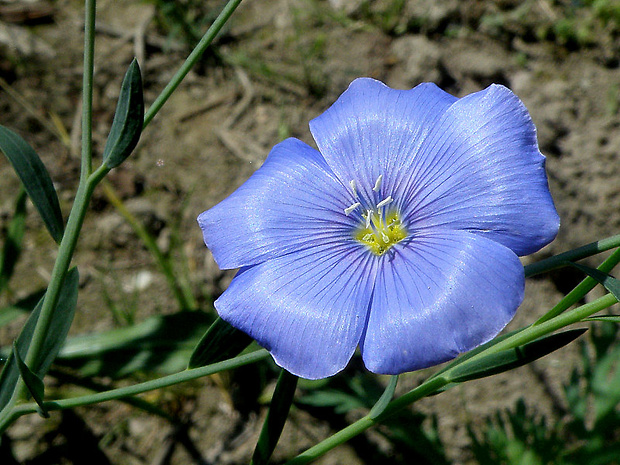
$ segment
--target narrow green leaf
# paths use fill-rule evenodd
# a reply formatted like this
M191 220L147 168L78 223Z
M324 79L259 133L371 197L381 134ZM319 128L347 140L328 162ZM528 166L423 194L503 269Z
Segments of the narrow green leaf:
M37 154L22 137L5 127L0 126L0 149L9 160L23 184L31 200L39 212L52 237L58 244L61 240L65 229L57 195L50 177L45 167Z
M141 74L138 63L135 58L130 65L123 80L115 114L109 135L103 153L103 164L111 169L121 164L131 153L137 144L140 138L144 121L144 109L143 90Z
M225 321L218 317L201 339L191 355L188 368L195 368L218 362L236 356L249 346L253 340L250 336L235 328Z
M398 375L392 375L390 380L384 392L381 396L377 402L372 408L369 413L369 417L374 420L384 411L386 407L392 399L397 385L398 379Z
M33 368L37 375L43 378L59 352L66 339L73 320L77 303L78 293L79 275L77 267L68 271L49 329L44 343L40 358L36 362Z
M525 327L501 335L488 342L461 355L446 366L434 374L431 378L436 378L441 376L445 373L464 363L468 360L496 344L526 329ZM450 386L445 386L443 390L447 389Z
M518 347L492 354L472 362L465 362L446 373L445 375L451 382L456 383L487 377L525 365L546 355L568 344L584 333L588 329L575 329L544 337Z
M602 315L600 316L595 316L589 317L583 320L584 321L590 321L594 322L599 321L605 321L620 324L620 315Z
M294 396L298 381L298 377L282 369L274 392L269 410L262 429L252 458L251 465L260 465L267 464L277 444L287 419Z
M16 343L14 343L12 354L16 362L20 374L25 384L31 395L39 407L42 415L48 419L49 415L43 404L44 394L44 385L42 380L36 374L31 371L21 358L17 349Z
M96 333L79 335L67 339L55 362L58 365L66 366L78 371L82 377L103 376L118 378L141 372L175 373L186 368L188 359L197 343L209 326L210 318L205 312L183 311L174 314L153 316L138 324Z
M77 268L72 268L67 274L60 293L59 300L54 312L48 333L45 339L39 360L36 360L32 367L32 371L42 379L45 375L65 339L72 322L77 300L78 281L79 277ZM15 359L11 353L0 375L0 411L6 406L11 398L19 377L19 369ZM43 301L43 297L32 312L16 341L15 345L21 357L25 358L32 339L37 320L38 320Z
M620 302L620 280L606 273L599 270L576 263L570 262L571 265L576 268L583 272L604 286L606 290L616 297Z
M0 260L0 293L6 287L13 273L16 264L21 254L23 237L25 229L26 209L26 192L22 187L19 192L16 201L14 214L9 225Z

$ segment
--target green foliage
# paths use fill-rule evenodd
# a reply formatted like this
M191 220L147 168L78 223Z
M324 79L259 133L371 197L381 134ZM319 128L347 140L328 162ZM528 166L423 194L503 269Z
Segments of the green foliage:
M280 373L272 399L270 407L262 429L251 461L251 465L262 465L267 464L272 454L279 439L287 419L293 400L299 378L282 369Z
M17 348L17 344L14 342L12 354L18 368L19 373L32 397L33 397L40 409L44 417L50 417L43 405L44 387L42 379L30 370L29 368L22 359Z
M110 169L117 167L129 156L139 141L144 121L144 105L141 72L136 59L134 59L128 69L122 83L117 106L110 132L103 153L103 164Z
M348 414L361 410L372 410L375 405L380 404L393 392L395 377L389 377L387 393L377 377L367 372L348 368L341 376L315 381L300 380L299 386L303 394L295 401L298 407L307 411L315 417L328 422L334 427L346 426ZM390 444L388 453L378 448L365 437L351 443L366 463L406 464L415 463L421 465L431 464L436 465L449 464L437 431L437 420L435 416L427 417L411 410L403 410L381 421L382 427L376 431Z
M39 378L43 378L49 369L66 337L73 320L77 298L79 274L76 267L68 272L63 284L58 302L52 317L48 330L44 336L42 349L37 358L28 368ZM16 341L13 351L8 350L11 355L9 355L0 375L0 411L10 403L21 370L12 352L18 351L19 355L25 359L30 347L43 303L43 297L34 309Z
M554 422L532 411L521 398L513 409L499 412L487 419L486 426L482 434L475 433L471 423L468 428L472 444L471 449L477 461L482 465L506 464L511 465L525 464L544 465L579 465L584 464L601 465L613 463L620 455L620 447L617 428L620 423L620 345L617 341L618 324L602 321L591 333L590 344L581 343L581 367L574 370L564 388L564 395L568 408L568 418ZM590 354L589 348L593 349L594 355Z
M543 3L533 0L528 0L523 2L508 3L510 7L503 9L489 9L480 17L479 24L484 31L495 36L518 36L530 41L552 41L558 44L572 48L594 45L612 40L620 34L620 6L616 0L583 0L547 2Z
M378 27L387 34L400 35L406 31L406 24L402 22L406 0L391 0L380 2L375 2L367 0L362 3L361 10L361 15L365 20Z
M468 430L472 442L471 449L476 459L480 465L514 464L549 465L563 463L556 460L564 447L557 430L550 426L544 417L535 415L528 410L524 402L521 398L515 407L514 411L496 412L495 416L488 419L483 437L479 438L474 433L470 424Z
M577 329L549 335L518 347L491 354L469 362L464 362L452 369L446 374L451 382L458 383L486 377L513 369L525 365L567 345L585 332L585 329Z
M212 23L216 16L214 13L213 2L209 2L198 0L148 0L155 5L159 24L168 34L171 39L181 39L190 47L194 46L198 43L202 36L202 31L206 25Z
M240 353L252 343L253 339L243 332L233 327L228 323L218 317L209 328L202 337L192 353L189 363L189 368L194 368L218 362L236 356Z
M114 378L126 377L138 373L172 373L185 369L188 359L199 339L209 326L211 317L202 312L178 312L170 315L155 316L135 325L77 336L68 339L62 349L57 360L57 364L77 370L81 377L106 376Z
M40 214L53 239L59 243L62 238L64 230L64 224L57 195L50 177L44 165L36 152L21 136L5 127L0 126L0 149L5 155L13 166L32 202Z

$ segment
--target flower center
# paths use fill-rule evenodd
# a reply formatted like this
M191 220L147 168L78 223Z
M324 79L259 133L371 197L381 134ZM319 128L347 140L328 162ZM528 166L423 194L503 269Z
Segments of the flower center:
M357 215L360 221L359 227L355 229L353 236L356 240L369 248L372 253L379 256L384 254L394 245L407 237L407 232L396 208L390 206L395 200L390 196L384 197L383 200L377 201L382 197L381 192L382 175L380 175L373 188L373 200L367 201L359 196L354 180L350 182L351 189L357 201L343 211L347 216Z

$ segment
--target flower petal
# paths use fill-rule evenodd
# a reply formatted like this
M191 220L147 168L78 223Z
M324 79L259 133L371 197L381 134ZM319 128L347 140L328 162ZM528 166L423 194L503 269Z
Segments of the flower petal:
M526 109L517 97L505 87L494 85L483 91L466 96L452 105L428 135L416 156L417 161L402 195L403 215L412 220L411 229L442 227L472 231L504 244L518 255L526 255L534 252L553 240L558 231L559 219L550 194L545 169L545 158L538 149L535 128Z
M393 374L420 369L446 361L491 339L510 321L523 298L524 282L523 269L517 256L509 249L484 237L463 231L440 231L414 237L404 245L397 244L392 255L386 254L378 272L366 331L361 342L362 355L367 368L376 373Z
M345 367L357 347L366 322L375 274L375 262L365 250L355 245L344 246L340 245L297 251L241 270L224 293L214 304L221 318L250 335L261 345L269 350L278 364L297 376L312 379L317 379L333 375Z
M203 231L204 240L221 269L230 269L250 265L319 243L328 243L350 237L350 231L353 220L343 213L354 201L350 193L334 176L320 153L298 140L290 138L275 146L262 166L241 186L227 198L198 217L199 224Z
M355 80L331 107L310 122L310 128L319 149L332 169L344 184L354 179L360 191L372 199L372 190L379 175L383 175L384 192L392 192L401 182L401 178L409 175L408 170L427 133L456 99L433 84L425 82L408 91L392 89L380 82L369 78L361 78Z

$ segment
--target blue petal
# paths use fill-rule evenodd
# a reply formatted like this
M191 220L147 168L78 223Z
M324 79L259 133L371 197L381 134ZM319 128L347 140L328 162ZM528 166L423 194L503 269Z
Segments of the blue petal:
M344 184L354 179L359 190L368 198L372 198L372 190L379 175L383 175L384 192L394 192L402 182L401 177L405 178L426 135L456 99L433 84L425 83L406 91L391 89L380 82L369 78L361 78L355 80L333 105L321 115L310 122L310 128L319 149L332 169Z
M344 368L355 351L366 323L374 278L376 261L364 250L356 245L337 245L305 250L292 253L243 269L233 280L229 287L214 304L221 317L235 327L244 331L269 350L277 363L295 375L311 379L317 379L333 375Z
M354 199L344 186L339 182L326 164L320 153L298 140L290 138L275 146L265 162L250 178L230 196L198 217L199 224L203 231L204 240L221 269L230 269L251 265L320 243L326 244L336 241L350 240L353 220L344 214L344 209L353 203Z
M472 231L504 244L518 255L526 255L539 249L553 240L558 231L559 219L550 194L545 169L545 159L538 149L535 128L526 109L517 97L505 87L494 85L485 90L465 97L456 102L436 124L416 155L417 162L402 192L401 204L405 205L403 215L410 220L411 229L444 227Z
M524 282L523 269L517 256L509 249L484 237L463 231L440 231L414 237L405 244L394 246L394 254L386 254L378 271L367 328L361 342L362 355L368 370L379 373L395 374L427 367L446 361L491 339L510 321L523 298Z

